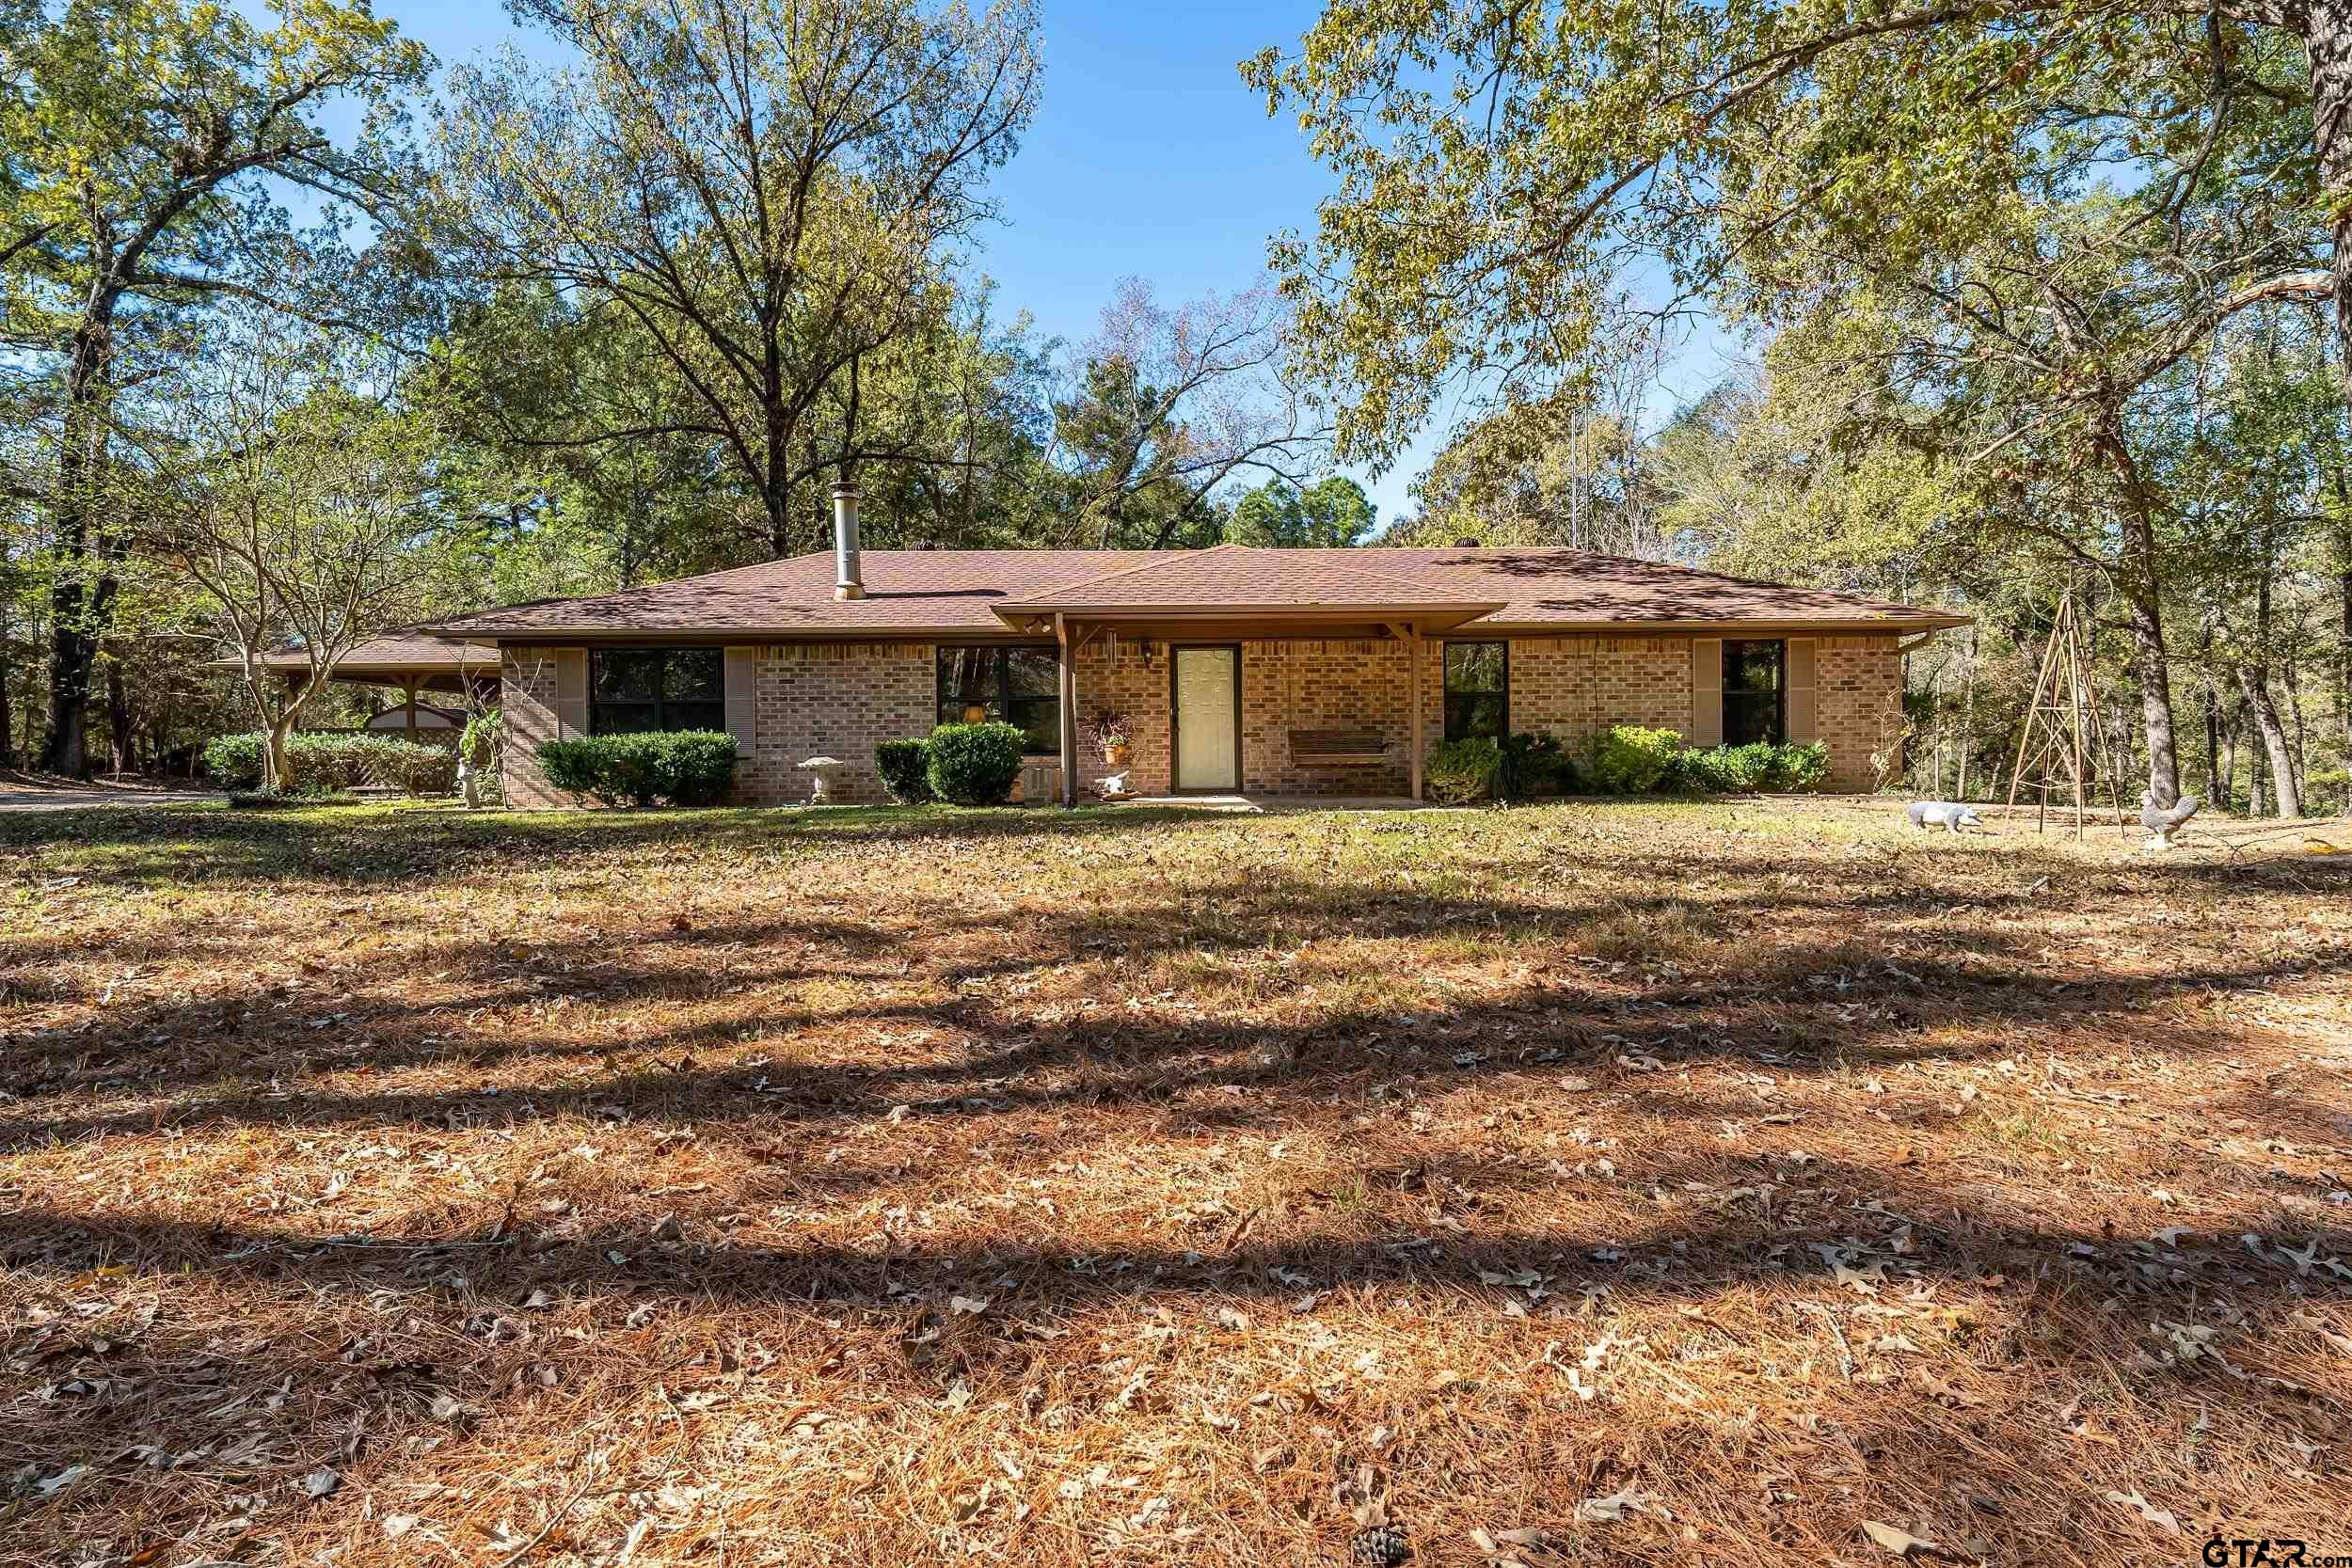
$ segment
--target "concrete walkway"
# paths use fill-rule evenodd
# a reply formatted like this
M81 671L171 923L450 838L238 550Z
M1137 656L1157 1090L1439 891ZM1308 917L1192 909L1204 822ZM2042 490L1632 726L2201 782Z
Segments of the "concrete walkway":
M217 800L223 798L216 793L198 791L149 791L58 788L12 788L0 785L0 813L74 810L95 808L171 805Z
M1265 814L1294 812L1368 811L1419 811L1469 809L1444 806L1406 797L1365 796L1358 797L1285 796L1234 793L1127 798L1111 803L1123 807L1180 808L1235 814Z

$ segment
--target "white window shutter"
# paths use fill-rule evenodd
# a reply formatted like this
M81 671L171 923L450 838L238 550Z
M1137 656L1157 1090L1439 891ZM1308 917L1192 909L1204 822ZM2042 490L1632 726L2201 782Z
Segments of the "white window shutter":
M1721 639L1701 638L1692 641L1692 726L1688 744L1700 748L1710 748L1723 744L1723 655Z
M1819 739L1817 656L1818 639L1790 639L1785 643L1786 715L1786 739L1791 742L1809 742Z
M555 671L555 713L559 738L568 739L586 736L589 732L587 649L579 647L553 649Z
M726 727L734 738L739 757L747 759L755 756L756 726L755 714L755 648L748 646L727 646L723 651L723 688Z

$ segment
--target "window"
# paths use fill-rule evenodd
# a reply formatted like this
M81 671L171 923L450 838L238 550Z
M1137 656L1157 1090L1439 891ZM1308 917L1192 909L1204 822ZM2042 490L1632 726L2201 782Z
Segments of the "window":
M1058 754L1061 746L1058 658L1053 648L939 645L937 649L937 714L941 723L961 722L976 708L985 720L1008 721L1024 731L1024 751L1032 754Z
M1724 641L1723 644L1723 739L1729 746L1756 742L1779 743L1784 736L1785 642L1778 641Z
M692 730L726 731L722 648L595 649L590 652L590 727L593 734Z
M1508 643L1499 642L1449 642L1444 645L1444 736L1448 741L1476 737L1502 739L1508 732Z

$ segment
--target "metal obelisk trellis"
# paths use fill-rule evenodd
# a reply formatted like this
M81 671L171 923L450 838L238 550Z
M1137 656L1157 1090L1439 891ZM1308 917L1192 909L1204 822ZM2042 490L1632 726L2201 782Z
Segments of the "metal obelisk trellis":
M2091 747L2095 738L2105 753L2104 774L2120 831L2129 832L2121 796L2112 735L2103 721L2071 586L2062 596L2026 716L2004 814L2013 817L2020 791L2033 790L2037 806L2037 832L2045 832L2053 793L2072 797L2075 837L2082 837L2090 788Z

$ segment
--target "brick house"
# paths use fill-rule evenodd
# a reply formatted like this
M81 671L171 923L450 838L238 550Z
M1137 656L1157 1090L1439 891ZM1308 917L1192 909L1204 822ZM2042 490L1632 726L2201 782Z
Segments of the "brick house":
M875 746L976 714L1014 722L1030 737L1024 798L1083 800L1108 770L1086 728L1105 711L1126 715L1134 736L1125 768L1133 792L1418 797L1427 748L1459 736L1542 731L1574 745L1618 722L1675 729L1694 746L1764 738L1826 742L1832 789L1872 788L1872 755L1898 742L1902 650L1964 616L1556 547L1271 549L1229 546L1200 551L859 551L850 495L837 549L588 598L539 602L453 619L429 629L498 651L511 804L570 805L536 770L534 744L560 736L640 728L722 728L739 739L735 799L755 806L805 800L811 755L842 758L832 790L844 801L882 800Z

